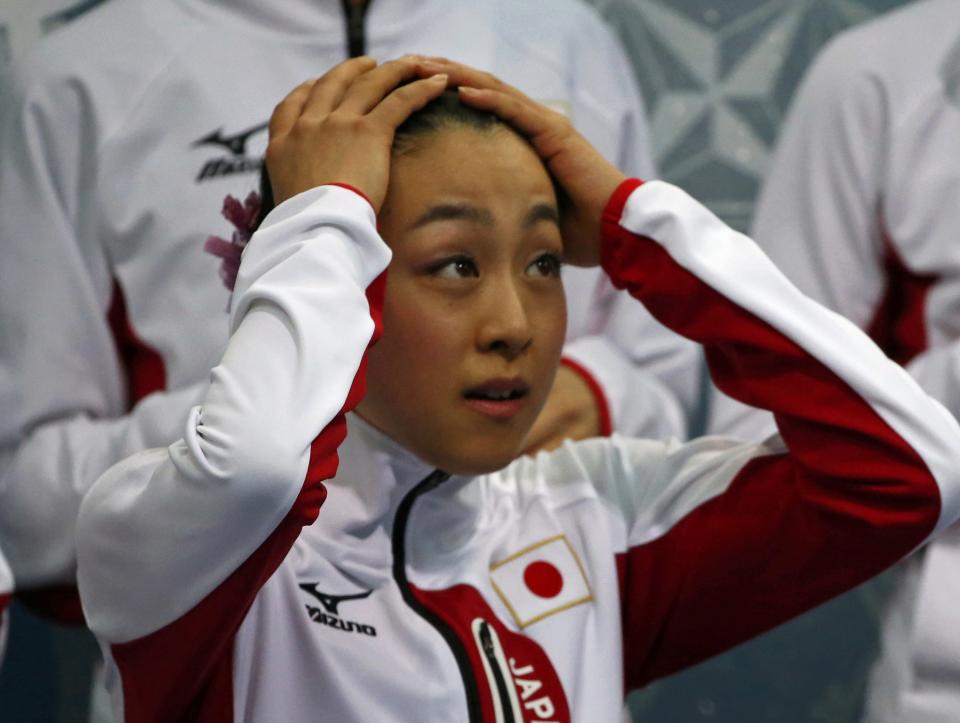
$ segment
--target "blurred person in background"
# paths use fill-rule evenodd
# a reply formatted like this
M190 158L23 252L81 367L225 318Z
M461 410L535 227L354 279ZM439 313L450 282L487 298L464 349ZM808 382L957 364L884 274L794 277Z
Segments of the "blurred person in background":
M801 86L779 140L777 153L759 201L753 232L758 243L801 290L855 322L956 416L960 411L960 9L954 0L923 0L841 34L820 54ZM960 710L960 531L956 528L900 566L897 589L884 614L881 656L872 673L866 707L869 723L955 723ZM761 438L773 428L770 416L715 394L711 426L715 430Z
M264 5L252 0L155 2L112 0L46 39L19 71L0 147L0 237L5 253L0 278L0 536L26 602L58 619L81 621L75 593L74 527L77 508L90 483L111 465L138 450L168 444L181 435L184 418L206 388L208 372L226 344L228 292L216 281L217 260L203 252L205 237L226 227L218 212L227 193L244 198L255 182L266 140L266 121L285 88L352 55L394 56L412 51L442 54L511 77L521 89L565 113L605 156L633 175L653 177L643 106L619 44L591 10L572 0L461 2L378 0L373 3L293 0ZM564 272L570 315L564 368L530 438L530 449L555 447L562 440L612 432L660 438L685 435L687 417L697 398L699 350L661 326L595 269Z

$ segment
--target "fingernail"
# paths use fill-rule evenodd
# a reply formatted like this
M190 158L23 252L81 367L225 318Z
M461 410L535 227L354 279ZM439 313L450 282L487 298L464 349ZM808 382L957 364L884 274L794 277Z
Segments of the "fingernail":
M435 81L441 81L445 83L448 81L448 74L436 74L432 76L431 75L430 80Z

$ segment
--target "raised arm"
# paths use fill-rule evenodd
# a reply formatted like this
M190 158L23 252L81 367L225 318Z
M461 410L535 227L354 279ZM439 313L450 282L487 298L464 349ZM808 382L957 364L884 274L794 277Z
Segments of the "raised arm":
M299 86L273 113L267 158L278 206L268 215L244 252L231 311L231 337L221 363L212 370L209 391L189 415L181 439L166 449L146 451L119 463L98 480L82 503L78 525L79 586L89 625L106 644L122 678L128 715L140 707L157 712L157 720L179 720L200 690L216 682L230 664L229 644L261 586L283 560L304 525L312 524L326 495L322 481L336 474L337 449L345 434L344 414L362 398L365 351L376 337L389 251L375 229L375 214L385 194L393 132L408 114L444 90L444 79L424 80L393 90L413 69L403 60L378 66L366 57L339 65L318 81Z
M680 190L666 184L626 182L613 197L605 217L604 266L615 281L643 301L666 324L703 344L715 384L731 397L773 413L782 438L763 447L704 441L672 451L643 491L644 507L631 522L627 546L619 561L622 568L628 680L633 687L683 668L759 633L850 588L887 568L960 515L960 430L954 418L852 324L800 294L748 238L734 232Z
M592 466L598 486L607 489L625 523L624 547L616 559L620 576L627 685L636 687L726 649L842 592L892 564L960 517L960 424L850 322L802 295L749 239L726 226L700 204L669 183L625 180L561 119L495 79L459 68L449 72L481 89L463 92L472 104L498 112L527 133L569 196L563 236L573 260L589 263L599 256L614 284L641 300L661 323L703 345L715 384L734 399L772 412L782 437L764 446L707 438L651 455L651 443L616 441L613 455ZM603 242L577 244L602 214Z

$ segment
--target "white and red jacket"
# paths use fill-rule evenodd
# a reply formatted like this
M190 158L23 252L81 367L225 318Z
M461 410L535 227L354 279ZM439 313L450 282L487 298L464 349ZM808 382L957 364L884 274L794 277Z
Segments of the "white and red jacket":
M782 436L760 445L710 437L683 444L615 437L575 443L476 478L446 477L348 413L363 394L363 354L378 332L381 275L390 258L369 204L349 190L328 185L297 196L272 211L244 254L231 317L232 337L203 402L192 410L180 442L131 457L104 474L83 501L78 527L79 582L85 613L105 652L118 721L157 721L617 721L625 692L710 656L860 583L910 552L960 516L960 425L850 323L799 294L754 245L678 189L665 183L626 181L613 195L604 216L602 262L613 283L639 298L661 322L703 343L716 382L731 395L774 411Z
M801 85L780 138L775 158L759 201L753 231L758 244L804 293L850 319L955 415L960 415L960 9L954 0L927 0L912 4L840 35L820 54ZM955 528L903 569L902 584L885 616L882 660L873 674L866 718L877 723L955 723L960 717L960 531ZM772 425L769 415L751 413L720 397L713 430L751 435Z
M112 0L47 38L20 71L15 98L3 100L8 124L0 146L0 409L0 540L22 588L71 583L74 577L74 525L80 499L95 479L116 462L140 450L169 444L180 436L183 420L205 390L207 374L222 354L227 338L227 292L217 278L218 260L202 251L209 234L229 235L220 211L225 193L243 198L256 184L270 113L289 88L343 60L348 54L348 24L370 54L384 60L410 51L444 55L496 72L535 97L564 110L598 149L630 174L653 175L642 103L619 43L592 10L573 0L375 0L360 23L348 23L341 0L165 0ZM599 271L570 269L566 276L570 326L565 354L597 381L613 430L661 438L684 435L684 412L696 403L700 358L696 347L663 328L632 300L616 293Z

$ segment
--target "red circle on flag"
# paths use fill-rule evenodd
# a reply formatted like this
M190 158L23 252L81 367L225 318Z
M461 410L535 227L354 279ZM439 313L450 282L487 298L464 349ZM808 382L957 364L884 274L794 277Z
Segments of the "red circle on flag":
M559 594L563 587L563 578L559 570L552 564L542 560L531 562L524 570L523 577L526 586L536 595L543 598L552 598Z

